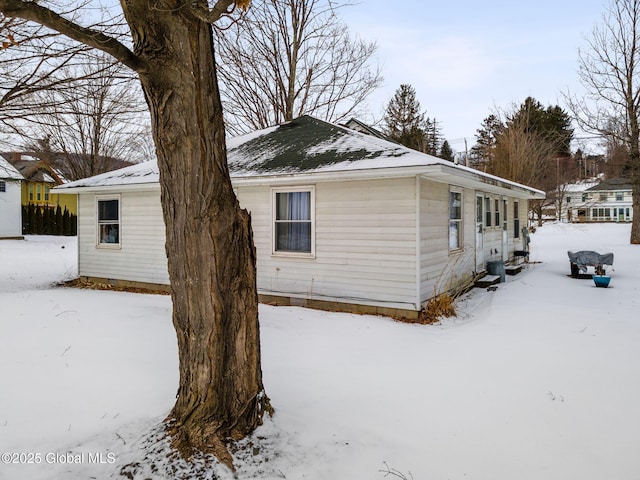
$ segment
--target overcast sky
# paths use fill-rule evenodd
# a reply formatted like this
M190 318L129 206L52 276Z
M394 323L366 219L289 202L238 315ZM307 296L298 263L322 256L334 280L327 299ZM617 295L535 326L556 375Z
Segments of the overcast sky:
M514 103L518 105L529 95L546 105L559 105L565 108L562 92L582 93L582 88L577 73L578 48L584 48L594 26L600 23L608 4L608 0L537 0L532 2L508 1L492 1L480 2L469 0L447 1L410 0L404 1L378 0L359 0L358 4L342 9L340 15L353 34L378 43L377 59L385 79L383 87L371 96L369 103L371 113L379 120L392 95L401 83L409 83L416 89L417 97L428 116L439 120L444 135L458 152L464 150L464 137L472 146L476 130L484 119L496 109L507 109Z

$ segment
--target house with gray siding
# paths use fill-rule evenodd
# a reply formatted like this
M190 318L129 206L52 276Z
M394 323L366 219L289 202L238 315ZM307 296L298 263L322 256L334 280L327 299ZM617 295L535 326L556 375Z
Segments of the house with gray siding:
M544 198L544 192L406 148L402 145L303 115L291 122L228 140L228 161L233 186L241 206L250 211L257 254L257 281L261 301L415 317L429 299L438 294L470 285L492 260L511 261L516 251L526 248L520 229L526 225L529 200ZM165 285L169 284L157 163L149 162L60 186L56 190L78 194L79 274L89 280L120 284Z

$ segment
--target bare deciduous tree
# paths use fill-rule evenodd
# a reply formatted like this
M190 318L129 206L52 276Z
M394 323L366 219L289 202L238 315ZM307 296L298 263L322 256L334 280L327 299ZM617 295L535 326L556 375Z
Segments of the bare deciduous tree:
M149 108L160 173L161 200L166 228L166 247L173 305L173 321L177 334L180 380L176 403L166 421L174 447L187 459L195 450L214 454L223 462L232 467L232 458L226 445L228 441L242 438L255 430L271 407L263 387L260 357L255 253L249 213L240 208L231 184L226 158L225 130L216 73L212 24L238 7L246 8L251 0L216 0L212 6L201 0L124 0L120 3L132 37L133 49L107 31L85 28L68 15L63 15L37 2L18 0L0 0L0 11L7 17L18 17L41 24L74 40L109 54L137 73Z
M74 81L86 78L82 66L92 63L91 49L85 45L70 41L68 38L41 25L30 23L22 19L8 17L0 14L0 94L0 132L25 135L23 128L26 122L33 121L35 99L33 95L44 92L62 92L75 89L77 85ZM112 32L122 31L122 20L110 19ZM66 13L74 18L80 15L80 9L70 8ZM38 98L39 107L52 106L45 103L45 98ZM103 23L93 23L94 28ZM93 75L101 72L94 70Z
M137 85L133 80L128 69L104 55L93 56L91 64L85 64L69 74L71 78L79 73L82 79L68 84L69 88L40 91L30 97L33 105L26 130L31 132L30 138L46 139L47 148L56 153L54 160L69 180L89 177L121 166L119 159L132 162L148 160L148 142L144 137L149 135L147 108Z
M586 131L595 132L614 139L616 143L621 142L627 146L629 157L627 170L633 186L633 219L630 240L631 244L640 244L640 36L640 0L613 0L603 16L602 23L594 28L586 48L579 52L579 76L589 95L582 99L570 98L570 106L581 127Z
M369 66L376 48L375 44L351 37L346 26L338 20L336 3L328 0L257 0L241 21L216 32L219 68L227 125L234 133L241 133L278 124L304 114L311 114L327 121L341 121L353 114L362 102L382 81L379 70Z

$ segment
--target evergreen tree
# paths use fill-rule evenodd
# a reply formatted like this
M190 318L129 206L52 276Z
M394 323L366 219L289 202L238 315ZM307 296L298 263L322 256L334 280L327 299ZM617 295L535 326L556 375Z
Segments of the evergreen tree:
M434 156L438 156L442 145L443 140L442 136L441 129L437 120L427 117L425 121L425 147L424 152Z
M427 150L427 139L426 134L427 126L425 115L421 110L420 104L416 97L415 89L410 84L402 84L396 91L389 103L386 110L384 117L385 126L384 131L387 136L399 143L413 149L424 152Z
M454 160L454 156L453 151L448 141L445 139L442 144L439 155L440 158L453 162Z

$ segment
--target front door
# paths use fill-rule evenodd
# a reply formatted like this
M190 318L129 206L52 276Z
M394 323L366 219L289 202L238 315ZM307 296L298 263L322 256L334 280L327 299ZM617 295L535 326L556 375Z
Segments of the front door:
M476 267L476 272L480 272L485 270L484 251L484 196L480 193L476 193L476 234L475 245Z

